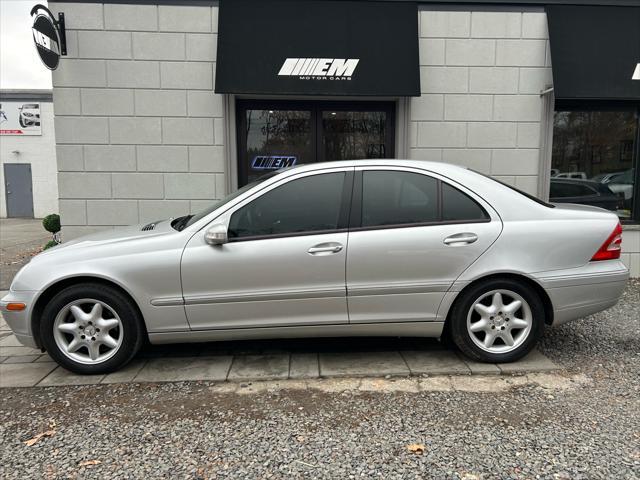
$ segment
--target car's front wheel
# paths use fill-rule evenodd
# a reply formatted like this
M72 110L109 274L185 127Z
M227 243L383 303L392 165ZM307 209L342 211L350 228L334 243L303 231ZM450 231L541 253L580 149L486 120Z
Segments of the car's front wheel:
M496 363L510 362L520 359L532 350L543 332L545 321L544 307L538 294L521 283L511 279L492 279L478 284L463 292L453 307L450 318L451 336L456 346L467 356L477 361Z
M54 360L65 368L73 372L83 374L93 374L108 373L119 369L132 359L142 344L144 332L141 319L136 307L130 299L118 290L102 284L83 284L68 287L53 297L44 310L40 326L40 332L43 345Z

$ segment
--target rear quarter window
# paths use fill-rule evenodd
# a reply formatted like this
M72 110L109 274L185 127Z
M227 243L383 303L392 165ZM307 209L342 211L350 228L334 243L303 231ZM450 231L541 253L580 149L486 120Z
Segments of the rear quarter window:
M474 200L466 194L448 184L443 182L442 185L442 221L484 221L489 219L487 212Z

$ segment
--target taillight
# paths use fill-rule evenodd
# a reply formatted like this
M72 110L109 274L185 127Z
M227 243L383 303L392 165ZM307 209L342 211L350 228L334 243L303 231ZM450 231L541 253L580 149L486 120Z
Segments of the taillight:
M622 228L619 222L611 234L591 259L591 261L608 260L620 258L622 238Z

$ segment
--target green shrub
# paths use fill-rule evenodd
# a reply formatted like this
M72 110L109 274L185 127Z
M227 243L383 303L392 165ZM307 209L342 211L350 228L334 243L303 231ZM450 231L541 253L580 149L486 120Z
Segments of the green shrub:
M60 218L58 214L50 214L43 219L42 223L44 228L49 232L53 234L58 233L61 229Z
M50 240L44 245L43 250L45 250L55 246L59 243L54 240Z

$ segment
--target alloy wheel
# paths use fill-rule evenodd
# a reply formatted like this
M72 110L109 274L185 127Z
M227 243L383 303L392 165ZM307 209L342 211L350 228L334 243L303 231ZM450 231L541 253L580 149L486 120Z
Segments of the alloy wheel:
M467 315L467 332L476 346L489 353L502 354L510 352L521 346L529 336L533 323L533 316L530 306L523 297L512 291L505 289L488 291L474 301Z
M54 321L53 334L56 345L64 355L74 361L88 365L92 365L104 362L114 356L122 344L124 334L120 318L113 308L101 301L93 299L79 299L68 304L60 310Z

